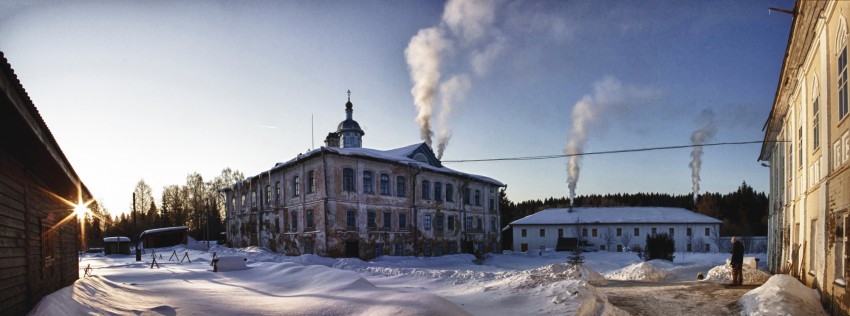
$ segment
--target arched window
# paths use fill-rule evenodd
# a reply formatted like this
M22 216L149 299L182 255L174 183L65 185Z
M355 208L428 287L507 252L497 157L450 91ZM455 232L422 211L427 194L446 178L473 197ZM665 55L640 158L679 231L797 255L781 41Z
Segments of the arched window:
M434 185L434 199L437 201L442 201L442 183L440 182L435 182Z
M367 193L370 194L374 193L374 186L373 173L370 171L364 171L363 174L363 193Z
M474 193L474 200L475 206L481 206L481 194L480 190L475 190Z
M388 174L382 173L380 176L380 194L383 195L391 195L390 182L390 178Z
M298 176L294 176L293 178L292 185L293 183L292 193L293 191L293 196L299 196L300 194L300 177Z
M839 28L836 37L837 71L838 93L838 122L845 118L848 112L848 92L847 81L848 77L847 70L847 26L846 20L843 15L840 15Z
M454 194L453 185L449 183L448 183L444 186L446 186L446 190L445 197L447 202L454 202Z
M294 232L298 230L298 215L297 211L292 211L291 214L291 231Z
M397 176L396 179L396 196L399 197L405 197L406 195L406 180L404 176Z
M430 200L430 189L431 191L430 181L426 180L422 180L421 197L421 198L426 200Z
M343 171L343 191L348 192L354 192L355 190L354 179L354 170L351 168L344 168Z
M312 210L307 210L305 213L305 227L308 228L312 228L314 227L314 223L313 212Z

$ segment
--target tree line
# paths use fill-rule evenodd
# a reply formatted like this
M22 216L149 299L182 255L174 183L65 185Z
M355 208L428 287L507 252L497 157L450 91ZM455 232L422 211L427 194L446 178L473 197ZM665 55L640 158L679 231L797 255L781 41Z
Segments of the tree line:
M125 236L135 239L145 230L156 228L176 226L189 226L189 235L198 240L217 240L220 232L224 232L225 197L218 191L244 179L244 174L226 167L219 176L207 181L197 172L189 173L184 184L177 184L164 186L158 202L154 196L151 188L143 179L138 182L133 190L134 200L129 206L129 211L114 217L99 203L95 202L90 205L91 214L87 215L83 224L85 232L84 236L87 247L100 247L104 237ZM135 209L135 220L133 215Z
M768 208L769 204L768 197L764 192L757 192L744 181L736 191L724 194L707 192L699 195L695 205L691 194L674 195L663 193L621 193L601 195L596 194L576 196L574 207L640 206L678 207L686 209L721 220L723 223L719 234L723 236L763 236L767 235ZM567 197L531 200L516 202L510 201L505 192L500 194L500 208L502 221L504 225L542 210L550 208L565 208L570 207L570 201ZM505 249L510 249L512 245L512 230L507 230L503 233L502 244Z

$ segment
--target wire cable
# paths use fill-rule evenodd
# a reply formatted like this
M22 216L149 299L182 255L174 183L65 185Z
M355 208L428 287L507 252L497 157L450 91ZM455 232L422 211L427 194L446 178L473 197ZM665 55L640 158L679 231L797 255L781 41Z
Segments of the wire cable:
M670 146L629 149L604 151L569 154L546 155L538 156L512 157L496 158L474 159L452 160L443 160L442 163L484 162L495 161L512 161L535 160L553 159L577 156L599 155L649 151L677 149L697 147L723 146L728 145L739 145L784 142L788 142L786 141L743 141L739 142L726 142L702 144L697 144Z

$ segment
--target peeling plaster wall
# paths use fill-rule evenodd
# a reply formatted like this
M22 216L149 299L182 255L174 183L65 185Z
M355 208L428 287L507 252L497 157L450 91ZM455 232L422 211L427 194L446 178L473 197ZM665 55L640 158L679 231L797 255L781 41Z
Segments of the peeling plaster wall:
M228 204L227 221L229 244L236 247L260 246L289 255L312 253L324 256L372 258L381 255L404 255L431 256L463 252L496 252L500 250L498 191L494 185L467 177L424 170L416 165L359 156L346 156L326 152L291 164L265 172L224 190ZM355 191L343 191L343 171L346 167L354 170ZM479 206L472 197L469 204L464 203L463 192L468 188L473 196L476 189L480 192ZM364 193L364 171L372 172L372 193ZM381 174L389 175L389 195L381 193ZM423 200L421 188L424 179L432 183L428 198ZM405 196L397 196L398 176L404 176ZM437 181L442 184L441 200L435 200L434 185ZM310 192L309 174L311 170L315 176L315 192ZM307 227L306 211L313 211L313 227ZM446 183L453 186L451 202L446 199ZM355 225L348 226L348 212L353 212ZM257 192L257 204L251 205L251 192ZM299 177L299 193L295 193L295 176ZM425 216L430 216L431 227L425 225ZM267 185L271 191L270 201L266 200ZM472 226L466 227L464 218L470 218ZM280 197L275 193L278 182L281 188ZM370 213L374 213L374 224L369 223ZM242 193L246 196L244 205L241 200ZM404 228L399 220L404 216ZM435 223L438 218L442 220L442 224Z

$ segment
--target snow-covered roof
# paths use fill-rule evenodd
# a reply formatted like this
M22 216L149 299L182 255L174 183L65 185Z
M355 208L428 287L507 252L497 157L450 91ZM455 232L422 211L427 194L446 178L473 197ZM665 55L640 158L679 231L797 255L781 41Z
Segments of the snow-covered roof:
M430 152L430 148L424 143L420 143L389 150L381 150L366 148L321 147L299 155L295 158L285 162L276 164L271 170L263 172L260 175L274 171L296 163L302 160L321 154L322 151L343 156L353 156L364 157L392 162L419 166L423 169L431 171L465 177L499 186L505 186L500 181L484 176L466 173L458 171L442 166L436 161L437 166L411 158L418 151L424 150ZM248 180L258 176L249 177ZM223 190L228 190L228 187Z
M140 235L143 236L149 234L164 232L169 231L184 230L188 230L188 226L176 226L172 227L168 227L160 228L146 230Z
M641 223L685 223L718 224L723 223L720 220L704 215L693 212L683 208L665 207L574 207L571 212L566 208L556 208L546 209L512 222L511 225L534 225L557 224L596 223L602 224Z
M102 240L105 242L131 242L131 240L127 237L107 237Z

